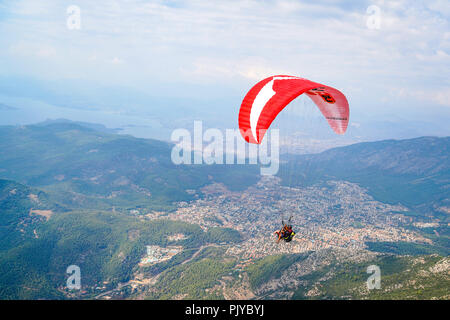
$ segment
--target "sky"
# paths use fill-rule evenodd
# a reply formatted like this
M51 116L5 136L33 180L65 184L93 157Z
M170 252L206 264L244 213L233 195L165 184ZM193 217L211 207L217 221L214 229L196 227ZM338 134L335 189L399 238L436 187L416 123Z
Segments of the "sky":
M0 0L0 124L24 123L59 117L100 122L108 126L152 128L150 136L165 132L165 128L187 125L194 119L206 118L212 126L234 127L240 103L251 86L265 77L276 74L296 75L337 88L347 96L350 104L352 128L372 130L381 127L371 138L405 137L391 128L397 124L404 127L408 135L449 135L450 105L450 2L445 0L413 1L346 1L328 0L306 1L282 0L195 0L191 1L165 0L150 1L136 0L110 1L66 0ZM79 9L79 28L70 28L67 23L75 20L72 5Z

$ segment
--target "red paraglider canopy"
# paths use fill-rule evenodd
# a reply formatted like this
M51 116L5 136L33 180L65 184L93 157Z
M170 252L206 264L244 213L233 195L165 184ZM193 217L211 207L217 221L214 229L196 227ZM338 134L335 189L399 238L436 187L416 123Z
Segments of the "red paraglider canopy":
M309 96L318 107L327 120L331 128L338 134L344 134L348 126L349 112L349 106L346 97L337 89L299 77L284 75L276 75L265 79L256 84L246 95L241 105L239 116L239 126L241 134L247 142L260 144L266 131L279 113L282 110L293 100L305 92Z

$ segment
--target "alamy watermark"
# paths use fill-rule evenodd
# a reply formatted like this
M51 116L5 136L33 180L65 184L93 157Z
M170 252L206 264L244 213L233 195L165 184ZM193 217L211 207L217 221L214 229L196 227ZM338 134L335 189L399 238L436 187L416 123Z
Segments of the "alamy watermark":
M367 271L365 271L369 274L373 274L367 279L367 286L368 290L379 289L381 289L381 272L380 268L376 265L371 265L367 267Z
M71 290L77 290L81 289L81 274L80 267L76 265L71 265L66 269L66 273L71 274L67 280L66 283L68 289Z
M69 16L68 17L66 23L68 29L71 30L80 30L81 28L81 11L80 7L75 5L68 6L66 11Z
M377 29L377 30L381 28L381 8L375 5L371 5L367 8L366 12L368 15L366 22L366 24L367 28L372 30Z
M203 123L200 121L194 121L193 135L188 129L179 128L172 132L171 139L175 144L172 150L171 155L172 162L177 165L183 164L187 165L214 164L261 164L260 175L274 175L278 173L279 167L279 129L271 129L270 131L260 130L260 136L266 135L260 144L253 144L245 141L245 137L251 135L251 132L243 132L238 129L226 129L225 132L216 128L209 128L203 131Z

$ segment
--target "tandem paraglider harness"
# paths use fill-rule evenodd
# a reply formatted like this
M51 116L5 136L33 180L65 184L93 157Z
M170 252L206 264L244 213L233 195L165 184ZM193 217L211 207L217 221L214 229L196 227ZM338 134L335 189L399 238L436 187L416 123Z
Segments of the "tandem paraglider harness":
M282 220L282 224L283 226L281 230L274 233L277 234L278 238L277 242L281 241L279 240L285 240L283 241L288 242L292 241L293 237L295 236L295 232L292 229L291 221L292 217L292 215L289 219L287 224L284 223L284 220Z
M288 229L287 233L286 231L282 238L285 242L289 242L292 241L292 240L295 235L295 233L291 228L290 232Z

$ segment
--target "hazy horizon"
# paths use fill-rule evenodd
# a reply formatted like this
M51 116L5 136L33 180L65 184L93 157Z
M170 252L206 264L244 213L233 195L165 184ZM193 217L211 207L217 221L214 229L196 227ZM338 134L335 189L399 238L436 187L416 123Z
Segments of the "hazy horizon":
M71 16L70 1L18 1L0 4L0 42L0 101L0 124L27 124L60 118L97 123L140 137L169 140L171 131L177 128L190 128L194 120L202 120L207 127L236 128L238 109L245 94L252 85L263 78L275 74L293 74L333 86L344 92L350 103L350 127L345 137L334 137L323 119L317 120L317 130L307 138L340 139L343 143L389 139L398 139L429 135L448 136L450 117L450 85L446 70L450 68L449 5L444 1L319 1L309 4L286 0L234 2L230 3L193 1L133 1L100 2L78 1L80 29L71 29L66 25ZM369 24L375 13L379 19L379 26L373 29ZM296 116L300 127L305 121L301 114ZM312 110L309 117L319 115L318 110ZM283 116L275 123L283 127ZM370 6L378 8L377 14Z

